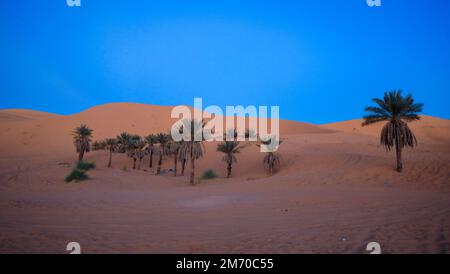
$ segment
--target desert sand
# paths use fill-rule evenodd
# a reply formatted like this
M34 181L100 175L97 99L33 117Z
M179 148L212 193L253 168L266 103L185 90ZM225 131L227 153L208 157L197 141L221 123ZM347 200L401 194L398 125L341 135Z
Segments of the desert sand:
M216 179L200 181L197 186L188 186L188 175L174 177L169 171L155 177L155 170L148 168L148 157L144 162L140 171L131 169L132 161L124 155L118 154L113 155L113 168L106 168L108 152L99 151L87 153L86 160L96 162L97 168L89 173L91 179L78 183L65 183L64 178L70 171L77 158L73 145L71 131L83 122L94 130L94 140L117 136L123 131L144 135L169 130L173 122L170 118L171 107L120 103L98 106L74 115L64 116L25 110L0 110L0 253L67 253L66 246L68 242L79 242L83 253L368 253L365 249L368 242L379 242L383 253L450 253L450 121L428 116L410 125L418 138L419 147L404 150L404 172L400 174L395 171L395 155L379 145L380 125L362 128L360 119L325 125L315 125L290 121L281 121L281 136L284 141L279 151L282 156L282 165L275 175L270 176L262 163L263 156L255 145L247 144L238 156L238 163L233 166L232 178L225 179L226 167L214 143L206 143L206 156L198 161L196 175L200 176L205 170L212 168L220 177ZM172 160L166 158L163 169L171 169Z

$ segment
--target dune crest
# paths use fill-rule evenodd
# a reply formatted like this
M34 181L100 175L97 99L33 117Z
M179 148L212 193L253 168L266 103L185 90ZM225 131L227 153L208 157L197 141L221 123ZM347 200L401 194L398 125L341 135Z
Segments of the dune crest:
M21 109L10 109L6 110L0 110L0 121L14 121L31 120L46 119L50 118L59 117L60 115L44 112L31 110Z

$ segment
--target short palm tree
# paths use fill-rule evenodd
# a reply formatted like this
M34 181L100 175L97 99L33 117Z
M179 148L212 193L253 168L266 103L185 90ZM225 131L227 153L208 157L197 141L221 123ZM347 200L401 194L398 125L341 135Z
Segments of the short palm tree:
M238 136L238 131L236 129L232 128L228 129L224 134L224 139L227 141L235 141L237 140L239 135Z
M117 139L113 138L107 138L102 142L104 147L108 152L109 150L109 159L107 167L111 168L112 164L112 156L113 152L117 149L117 143L118 145Z
M226 141L218 144L217 151L224 153L226 154L223 158L223 162L224 160L227 164L227 178L230 178L232 169L232 164L237 161L235 154L240 153L239 148L240 150L239 142L235 141Z
M128 148L131 144L131 135L126 132L124 132L122 133L116 137L117 143L117 147L120 153L125 153L128 149Z
M163 133L159 133L156 138L158 143L158 146L156 150L159 157L157 170L156 174L159 175L161 172L161 168L163 160L163 157L170 154L170 152L168 144L170 140L170 135Z
M263 162L268 166L270 175L273 175L275 167L281 163L280 156L280 155L274 152L267 152L265 156Z
M118 150L122 153L126 153L128 157L132 158L133 162L133 169L136 169L137 156L136 151L138 144L138 143L141 139L141 137L137 135L131 135L125 132L124 132L117 136L117 146Z
M205 122L196 120L196 119L191 120L183 119L182 131L186 130L186 132L190 132L190 140L182 142L180 149L179 154L180 159L190 160L191 165L190 184L195 186L195 161L203 156L205 148L203 142L205 140L203 134L203 129L205 125Z
M155 151L155 144L157 144L158 140L157 141L157 136L153 134L151 134L147 136L146 135L145 140L148 146L147 147L147 153L149 156L149 168L152 168L153 166L153 155Z
M394 146L396 150L397 168L397 172L402 172L403 168L402 157L402 149L405 147L413 147L417 145L417 140L407 123L421 119L418 113L422 111L423 104L415 103L412 95L402 96L402 91L396 91L386 92L383 99L372 99L379 106L373 107L368 107L364 110L370 113L362 118L364 118L363 126L365 126L380 122L387 121L381 132L380 140L381 144L385 146L386 150L390 151Z
M255 129L251 128L250 129L246 129L245 133L245 137L247 140L256 139L257 139L257 134Z
M73 131L74 140L74 144L76 149L76 151L78 154L78 159L79 161L83 160L84 155L85 153L90 151L90 147L92 135L93 130L91 129L86 125L82 124Z
M282 141L276 142L271 141L273 138L277 138L274 136L268 139L262 140L261 139L260 144L257 144L258 147L265 145L268 152L264 152L265 156L263 160L263 163L268 167L270 175L273 175L275 168L281 164L281 158L280 154L275 151L277 151L276 147L282 143Z
M93 141L91 145L92 152L93 151L103 150L104 148L104 146L103 141L99 141L95 140L97 141Z
M137 171L138 170L140 170L142 161L144 158L146 154L145 147L146 144L144 140L139 136L136 137L140 137L139 138L135 140L135 145L134 156L138 161Z
M145 145L140 135L131 135L130 143L129 144L128 151L127 155L133 159L133 169L138 169L139 171L141 164L141 162L145 154L142 150L142 149ZM138 165L135 164L138 163Z

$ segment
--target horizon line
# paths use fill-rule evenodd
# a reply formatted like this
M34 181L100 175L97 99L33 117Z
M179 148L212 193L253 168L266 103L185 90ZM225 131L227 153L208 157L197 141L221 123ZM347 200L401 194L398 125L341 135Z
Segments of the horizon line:
M184 104L178 105L162 105L147 103L143 103L128 101L123 101L121 102L112 102L95 105L84 109L78 112L67 114L63 114L40 110L28 108L0 108L0 112L9 111L32 111L37 112L64 117L68 117L73 115L77 115L85 112L91 109L102 106L113 105L127 104L136 105L150 106L159 107L167 107L186 106L191 108L195 108L191 105ZM340 120L322 123L317 123L305 121L291 119L281 118L279 120L313 124L314 125L324 125L356 120L363 119L363 117L356 117L358 118L353 118L345 120ZM450 120L450 118L446 118L426 113L423 113L418 116L426 116L444 120ZM225 116L227 115L222 115Z

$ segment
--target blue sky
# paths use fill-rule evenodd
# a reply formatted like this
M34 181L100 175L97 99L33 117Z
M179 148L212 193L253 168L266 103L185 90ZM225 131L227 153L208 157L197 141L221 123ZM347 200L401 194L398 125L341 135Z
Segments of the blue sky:
M82 7L69 8L64 0L4 0L0 8L0 64L1 94L0 109L25 108L63 114L72 114L96 105L112 102L134 102L167 105L193 104L193 97L202 97L205 105L279 105L281 118L317 123L324 123L362 117L364 107L371 104L371 98L382 96L383 92L394 89L412 92L417 100L425 104L424 113L450 119L450 22L450 0L382 0L383 7L371 8L366 5L366 0L313 0L307 1L221 0L211 1L189 0L175 1L81 0Z

